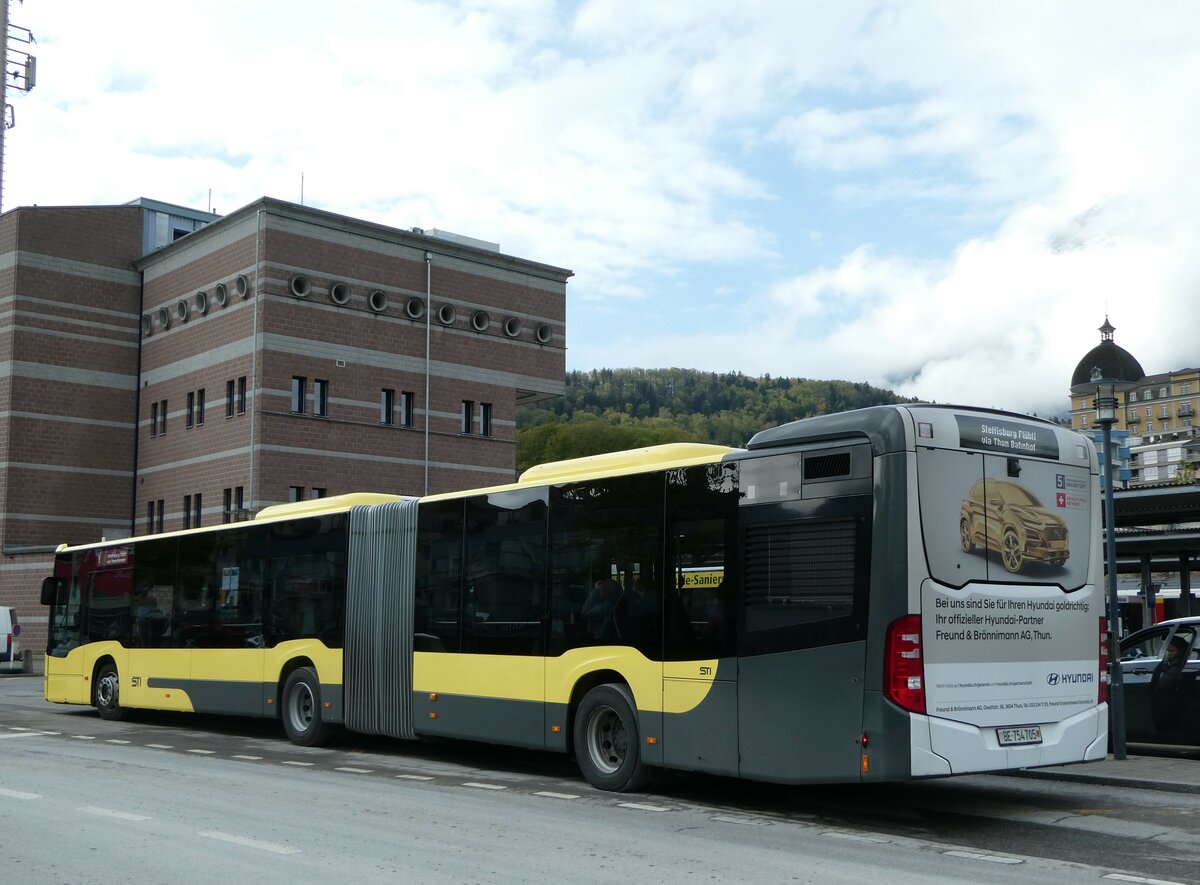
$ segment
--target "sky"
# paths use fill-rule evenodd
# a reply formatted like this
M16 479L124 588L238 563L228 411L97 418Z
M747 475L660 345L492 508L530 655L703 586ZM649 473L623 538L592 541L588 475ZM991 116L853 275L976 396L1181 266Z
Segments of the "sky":
M7 95L17 123L6 135L3 206L115 204L145 197L225 214L267 195L401 228L437 228L497 243L505 253L573 270L568 290L567 368L668 367L866 382L909 396L1045 415L1065 414L1071 374L1109 316L1121 344L1152 374L1200 364L1200 4L1192 2L858 2L663 0L464 0L460 2L259 0L124 0L29 0L10 4L10 34L33 33L37 70L35 89Z

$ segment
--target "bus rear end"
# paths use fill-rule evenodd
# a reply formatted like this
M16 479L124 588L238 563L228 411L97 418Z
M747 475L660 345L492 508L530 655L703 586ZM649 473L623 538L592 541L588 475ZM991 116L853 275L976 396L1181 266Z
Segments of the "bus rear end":
M885 654L885 697L909 713L911 774L919 777L1070 763L1104 758L1107 744L1107 684L1097 465L1094 447L1085 437L1051 424L1004 413L913 407L915 446L911 455L920 518L910 523L909 615L889 624Z

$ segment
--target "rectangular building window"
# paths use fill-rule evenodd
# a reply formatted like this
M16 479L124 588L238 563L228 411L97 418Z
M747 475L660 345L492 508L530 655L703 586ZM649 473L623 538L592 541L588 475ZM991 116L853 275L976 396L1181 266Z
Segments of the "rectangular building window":
M158 499L157 502L156 527L156 531L160 533L164 531L165 517L165 499Z
M146 530L148 534L154 532L155 516L155 502L152 500L148 502Z
M468 400L462 400L461 425L460 431L464 434L470 434L472 430L474 406L474 401Z
M380 424L392 426L395 422L395 389L381 388L380 407Z
M401 415L401 426L408 427L413 427L415 423L415 395L411 392L405 391L401 393L400 409Z
M328 417L328 406L329 384L329 380L316 379L313 383L313 416Z
M195 408L195 396L194 392L187 392L186 417L185 428L191 428L194 426Z
M312 487L312 499L319 499L327 497L329 491L324 487Z
M226 390L226 417L233 417L235 413L235 381L231 379L227 381Z
M237 413L240 415L245 414L247 402L247 391L246 376L240 376L238 380L238 398Z
M492 437L492 404L488 403L481 403L479 416L480 420L480 426L479 431L482 436L487 437Z
M160 401L159 408L159 433L164 435L167 431L167 424L168 402L167 398Z
M292 380L291 395L291 413L303 413L305 410L305 404L307 393L307 379L302 376L293 376Z
M1180 395L1190 395L1191 391L1191 387L1190 383L1182 383L1180 389Z
M295 503L304 500L304 487L294 485L289 487L289 495L288 499L289 503Z
M187 529L191 528L192 500L192 495L185 495L183 499L183 528Z
M156 401L151 404L150 431L150 435L153 437L157 435L158 429L158 413L159 405L157 401Z
M204 387L196 390L196 425L203 425L205 420L205 413L206 395Z
M222 523L229 523L233 520L232 509L232 488L223 488L222 519Z
M193 527L200 527L202 523L202 493L197 493L193 495L193 516L192 523Z

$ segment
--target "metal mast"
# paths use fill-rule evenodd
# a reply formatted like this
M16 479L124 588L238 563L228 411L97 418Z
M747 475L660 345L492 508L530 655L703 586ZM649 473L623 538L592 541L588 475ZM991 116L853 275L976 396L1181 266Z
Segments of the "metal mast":
M26 49L21 49L19 43L29 47L37 42L27 28L10 24L9 15L10 0L0 0L0 99L0 107L4 115L0 123L0 212L3 208L5 143L7 130L15 126L15 111L7 100L9 85L22 92L29 92L36 83L36 58Z

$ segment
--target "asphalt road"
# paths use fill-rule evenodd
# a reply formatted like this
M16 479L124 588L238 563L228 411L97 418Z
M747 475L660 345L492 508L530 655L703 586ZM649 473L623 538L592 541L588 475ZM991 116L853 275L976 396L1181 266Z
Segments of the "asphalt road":
M1011 777L981 776L898 785L789 788L694 776L661 777L640 796L618 795L590 789L565 757L461 743L427 744L350 737L330 748L301 748L286 742L276 724L254 720L151 714L116 723L102 721L89 709L45 704L37 677L3 677L0 684L0 865L4 882L186 882L224 880L295 883L335 879L365 882L705 881L949 883L969 882L1200 882L1200 796Z

